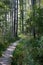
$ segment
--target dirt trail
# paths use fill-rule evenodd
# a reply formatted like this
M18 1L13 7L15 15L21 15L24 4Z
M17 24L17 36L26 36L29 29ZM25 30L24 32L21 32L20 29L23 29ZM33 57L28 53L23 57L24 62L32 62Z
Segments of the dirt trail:
M4 53L3 51L2 57L0 59L0 65L11 65L11 60L12 54L18 44L20 40L18 41L17 41L10 45Z

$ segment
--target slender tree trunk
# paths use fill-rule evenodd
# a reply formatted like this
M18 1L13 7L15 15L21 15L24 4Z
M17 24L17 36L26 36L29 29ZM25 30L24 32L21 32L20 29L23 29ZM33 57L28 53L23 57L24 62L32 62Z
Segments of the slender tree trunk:
M22 28L21 27L21 20L22 22L21 15L21 1L19 0L20 4L20 33Z
M36 37L35 28L33 28L33 35L35 39Z
M22 16L22 34L24 31L24 13L23 4L24 6L23 0L22 1L22 8L21 12Z
M39 19L41 14L40 13L40 6L41 0L39 0ZM38 31L38 40L40 38L39 29Z
M20 28L21 26L21 31L23 34L24 29L23 22L23 0L22 1L20 0L19 0L20 4L20 18L21 22L20 20L21 24Z
M14 36L17 37L18 27L18 0L15 0L14 7ZM16 8L16 6L17 6L17 7Z
M35 10L36 0L31 0L32 4L32 8L33 14L33 22L35 22ZM33 23L33 34L34 38L36 38L36 34L35 31L36 33L35 27L35 23Z
M39 9L40 7L40 2L42 1L39 0Z
M16 29L16 38L18 35L18 0L17 1L17 11L16 15L17 13L17 18Z

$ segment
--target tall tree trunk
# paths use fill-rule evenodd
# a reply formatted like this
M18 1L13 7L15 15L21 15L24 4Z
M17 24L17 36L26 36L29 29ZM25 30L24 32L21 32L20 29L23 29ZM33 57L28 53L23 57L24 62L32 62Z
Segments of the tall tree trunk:
M40 7L40 2L42 1L39 0L39 9Z
M23 0L19 0L20 4L20 21L21 19L20 23L21 21L21 27L20 25L21 29L21 33L22 32L24 31L23 20Z
M21 21L22 23L21 14L21 0L19 0L20 8L20 25L19 23L20 26L20 34L22 30L21 29L22 29L21 24L22 26Z
M16 17L16 7L15 9L16 5L16 1L14 0L14 38L16 36L15 29L16 29L15 27L16 19L15 21Z
M41 15L40 12L40 6L41 0L39 0L39 19ZM40 38L39 29L38 31L38 40Z
M33 22L35 22L35 10L36 0L31 0L32 4L32 8L33 14ZM36 34L35 31L36 33L35 27L35 23L33 23L33 34L34 38L36 38Z
M18 0L15 0L14 3L14 36L17 37L18 27ZM17 6L17 7L16 8L16 6Z
M18 35L18 0L17 1L17 18L16 29L16 38Z
M24 31L24 26L23 23L24 25L23 21L24 23L23 18L23 0L22 1L22 12L21 10L22 14L22 34Z

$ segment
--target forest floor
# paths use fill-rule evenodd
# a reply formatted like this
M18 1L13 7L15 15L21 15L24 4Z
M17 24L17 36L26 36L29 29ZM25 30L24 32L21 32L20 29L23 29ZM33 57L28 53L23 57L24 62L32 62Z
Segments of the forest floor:
M4 51L1 58L0 59L0 65L11 65L10 62L11 64L11 60L12 54L18 44L20 40L19 40L15 42L9 46L6 50L7 51Z

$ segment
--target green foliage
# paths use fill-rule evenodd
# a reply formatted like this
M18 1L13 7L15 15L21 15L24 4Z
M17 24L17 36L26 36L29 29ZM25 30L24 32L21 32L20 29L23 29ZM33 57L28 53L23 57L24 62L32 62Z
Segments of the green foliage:
M35 11L33 8L33 10L30 14L28 19L26 21L27 26L26 24L26 30L28 31L27 34L29 32L33 34L34 29L35 27L35 34L38 36L42 36L43 34L43 8L35 8Z
M12 43L16 41L17 40L21 39L18 37L12 38L10 37L7 39L9 43L13 42Z
M2 0L0 2L0 8L5 10L9 9L10 0L6 0L2 1Z
M0 43L0 56L2 56L2 52L5 48L4 44Z
M12 61L12 65L43 65L43 37L41 38L40 39L40 40L35 39L31 38L30 40L28 39L29 40L25 39L26 40L23 39L19 44L13 53Z
M7 50L5 49L9 46L9 42L7 42L3 43L5 42L1 43L0 41L0 56L2 56L2 52L5 50Z
M24 41L21 41L20 43L14 51L13 53L12 62L11 64L14 65L22 65L23 60L24 56Z
M8 21L7 22L6 17L9 11L10 7L9 4L10 6L10 0L0 0L0 56L1 56L3 51L9 46L10 42L8 42L8 40L6 36L9 36L7 35L9 31L7 30L9 30Z
M7 29L8 29L8 23L6 17L9 10L10 8L9 6L10 5L10 0L0 0L0 30L1 30L0 37L2 37L3 39L4 35L8 35L4 33L7 33L8 32ZM4 35L3 35L4 34Z

